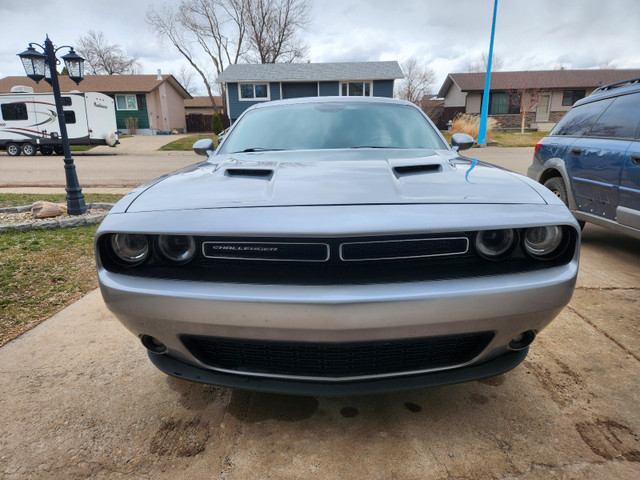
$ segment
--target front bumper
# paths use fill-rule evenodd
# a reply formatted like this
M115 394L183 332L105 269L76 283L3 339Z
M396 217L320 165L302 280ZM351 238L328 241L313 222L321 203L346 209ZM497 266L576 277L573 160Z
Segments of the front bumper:
M508 275L463 279L377 285L306 286L231 284L140 278L99 270L100 285L105 302L123 324L136 335L152 335L168 347L165 355L151 355L154 364L167 373L197 381L247 388L277 391L319 391L341 393L353 392L395 389L423 385L439 385L499 374L514 367L524 356L509 351L507 346L513 338L528 330L541 331L571 299L579 264L576 257L569 264L548 269ZM470 362L452 367L380 376L304 379L288 376L249 372L221 372L197 360L179 339L183 335L192 335L293 342L350 342L417 338L478 332L491 331L495 335L485 349Z

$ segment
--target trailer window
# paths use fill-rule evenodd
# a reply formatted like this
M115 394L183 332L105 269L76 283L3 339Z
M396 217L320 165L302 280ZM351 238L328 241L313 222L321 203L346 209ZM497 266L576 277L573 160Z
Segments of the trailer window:
M70 97L63 97L61 98L62 102L62 106L70 106L72 105L72 101Z
M75 112L73 111L64 111L65 121L66 124L74 124L76 123L76 119Z
M13 120L28 120L27 108L25 103L12 103L10 104L2 104L1 107L2 116L4 121Z

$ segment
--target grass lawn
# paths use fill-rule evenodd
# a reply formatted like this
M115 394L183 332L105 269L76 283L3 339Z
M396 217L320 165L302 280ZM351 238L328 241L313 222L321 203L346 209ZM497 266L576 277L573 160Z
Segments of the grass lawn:
M0 194L0 208L4 207L30 205L39 200L43 200L58 203L66 203L66 193L54 194ZM123 196L119 194L84 194L86 204L87 203L115 203ZM61 192L65 192L63 188L60 188Z
M98 225L91 225L68 229L19 231L6 231L0 235L0 345L28 330L97 287L97 280L93 247L93 237ZM25 205L37 200L64 201L64 195L33 195L1 194L0 199L0 206ZM87 202L100 202L113 203L123 196L119 195L105 195L93 194L84 196Z
M169 151L184 150L192 150L193 145L197 140L208 138L213 140L216 147L217 147L217 136L213 134L209 135L196 135L182 138L171 142L161 147L159 150Z
M497 142L499 147L532 147L536 145L539 140L548 135L548 132L527 132L522 135L518 132L498 132L500 131L491 133L491 140ZM450 145L451 133L443 130L442 133Z

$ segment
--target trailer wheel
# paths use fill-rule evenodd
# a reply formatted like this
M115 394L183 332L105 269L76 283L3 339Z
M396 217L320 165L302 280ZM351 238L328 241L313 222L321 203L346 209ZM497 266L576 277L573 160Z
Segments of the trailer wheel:
M13 156L18 156L21 154L21 150L19 145L15 143L8 143L6 146L6 150L8 155Z
M62 155L63 153L63 149L61 145L55 145L53 148L56 155Z
M49 156L53 154L53 147L49 145L45 145L40 147L40 151L42 155Z
M36 146L30 143L24 143L22 146L22 153L26 156L32 156L36 154L37 150Z

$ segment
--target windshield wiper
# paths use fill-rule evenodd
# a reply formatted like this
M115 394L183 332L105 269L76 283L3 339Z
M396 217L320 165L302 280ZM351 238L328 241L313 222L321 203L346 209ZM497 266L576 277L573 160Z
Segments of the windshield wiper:
M399 147L391 146L387 146L369 145L361 145L357 146L353 146L348 148L355 149L371 148L374 149L390 149L397 148Z
M256 152L277 151L281 151L285 149L274 148L254 147L250 147L252 148L247 148L241 151L231 152L234 153L245 153Z

